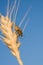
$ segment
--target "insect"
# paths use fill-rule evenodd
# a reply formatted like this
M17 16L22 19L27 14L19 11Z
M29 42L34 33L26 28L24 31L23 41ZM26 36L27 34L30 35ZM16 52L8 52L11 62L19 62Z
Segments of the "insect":
M21 37L23 36L23 32L25 29L28 23L26 23L22 31L20 28L21 25L25 19L27 15L29 10L28 10L20 23L18 27L15 23L14 21L14 24L11 20L11 17L16 4L16 0L15 1L12 9L10 14L10 18L8 17L9 13L9 0L8 0L7 13L5 17L4 16L0 14L0 29L2 33L4 36L0 36L0 37L4 43L8 46L9 49L10 47L11 52L17 59L20 65L23 65L23 63L20 57L20 53L19 49L20 45L21 45L19 39L18 41L18 37L22 36ZM17 1L19 1L18 4L15 16L15 21L16 19L17 13L20 2L20 0ZM12 29L13 27L13 31Z

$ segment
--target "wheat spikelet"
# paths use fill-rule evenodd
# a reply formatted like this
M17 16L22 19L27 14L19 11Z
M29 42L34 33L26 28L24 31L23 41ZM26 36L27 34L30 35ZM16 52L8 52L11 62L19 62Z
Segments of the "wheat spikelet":
M20 41L19 43L18 38L19 35L15 32L17 31L12 31L12 28L13 24L8 17L1 16L1 24L0 28L4 36L2 39L3 43L4 41L6 45L10 48L11 52L17 59L20 65L23 65L22 61L21 61L19 49L20 45Z

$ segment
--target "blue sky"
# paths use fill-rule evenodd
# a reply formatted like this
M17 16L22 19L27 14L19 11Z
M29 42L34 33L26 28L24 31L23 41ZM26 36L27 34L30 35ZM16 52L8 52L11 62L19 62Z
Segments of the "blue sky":
M28 25L23 34L23 38L20 38L21 44L21 46L19 50L20 50L22 60L24 64L24 65L28 64L26 65L43 65L43 0L21 0L18 12L16 22L17 26L19 24L21 20L28 8L29 7L31 6L31 9L26 19L28 18L30 18L29 24ZM4 45L4 44L1 40L0 43L0 65L19 65L16 58L11 54L9 49L8 49L6 45ZM6 12L7 0L0 0L0 13L5 16L6 14ZM22 26L21 25L21 29L23 29L24 23L27 21L25 20ZM10 5L13 1L15 0L10 0Z

